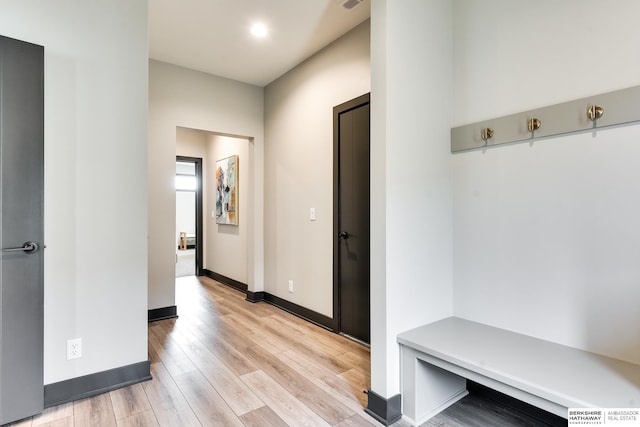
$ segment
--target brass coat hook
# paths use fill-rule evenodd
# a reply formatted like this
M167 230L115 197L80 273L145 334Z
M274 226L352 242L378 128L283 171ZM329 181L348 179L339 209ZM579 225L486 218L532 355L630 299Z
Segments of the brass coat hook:
M481 139L486 143L488 139L492 138L494 134L494 130L491 128L483 128L481 132Z
M541 121L538 119L533 117L528 120L527 127L529 132L532 133L540 128L541 124Z
M597 119L601 118L604 112L604 111L603 107L594 104L589 107L587 111L587 116L591 121L595 121Z

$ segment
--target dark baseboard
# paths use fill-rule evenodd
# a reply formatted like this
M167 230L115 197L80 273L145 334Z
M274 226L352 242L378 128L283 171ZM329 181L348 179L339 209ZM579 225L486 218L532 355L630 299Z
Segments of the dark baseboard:
M275 306L281 309L320 326L333 331L334 322L332 318L326 316L273 295L267 292L261 291L255 292L249 291L247 285L206 269L204 271L206 276L223 284L243 292L247 295L246 300L253 303L262 302L266 302Z
M269 303L279 308L322 327L333 331L333 319L309 309L296 304L266 292L264 292L264 301Z
M393 396L387 399L370 390L367 391L368 398L368 403L365 412L384 425L388 426L399 420L402 416L401 407L401 395L399 394Z
M538 421L546 425L555 427L560 426L566 427L567 423L567 419L561 417L529 404L472 381L467 380L467 388L469 393L492 401L500 406L503 406L512 409Z
M174 306L170 306L161 308L151 309L148 310L148 322L152 322L162 320L173 318L178 318L177 311L177 306L173 305Z
M88 375L50 384L44 386L44 407L47 408L97 395L148 380L152 379L150 371L150 361L145 361Z
M203 270L205 276L228 286L236 289L246 293L248 290L248 285L230 278L207 269Z
M262 291L254 292L246 290L246 301L253 303L264 301L265 292Z

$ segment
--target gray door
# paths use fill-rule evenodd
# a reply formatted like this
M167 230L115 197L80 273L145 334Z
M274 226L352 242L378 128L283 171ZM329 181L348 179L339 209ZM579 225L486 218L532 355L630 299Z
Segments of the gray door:
M342 333L365 343L370 342L370 119L369 96L368 94L334 107L334 164L334 240L334 316L338 319L336 328Z
M39 413L43 407L43 194L44 59L42 47L0 36L0 244L2 248L0 270L0 424L9 422Z

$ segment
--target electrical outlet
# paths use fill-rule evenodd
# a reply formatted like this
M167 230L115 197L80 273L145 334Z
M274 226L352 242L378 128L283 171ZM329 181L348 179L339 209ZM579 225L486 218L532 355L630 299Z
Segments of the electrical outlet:
M294 291L294 284L293 280L289 280L288 283L288 289L290 293L293 293Z
M82 357L82 338L77 338L75 339L69 339L67 342L67 360L75 359Z

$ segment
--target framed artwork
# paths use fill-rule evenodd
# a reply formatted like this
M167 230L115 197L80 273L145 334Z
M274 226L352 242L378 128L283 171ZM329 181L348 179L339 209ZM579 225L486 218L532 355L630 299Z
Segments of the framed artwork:
M235 155L216 161L216 223L221 224L238 225L238 156Z

